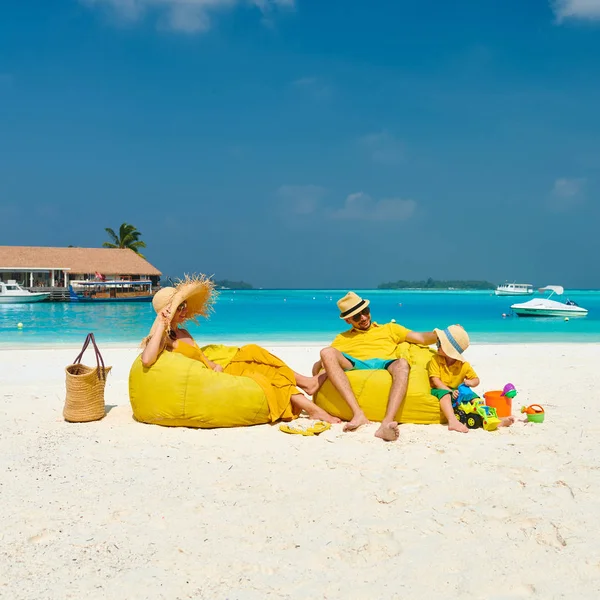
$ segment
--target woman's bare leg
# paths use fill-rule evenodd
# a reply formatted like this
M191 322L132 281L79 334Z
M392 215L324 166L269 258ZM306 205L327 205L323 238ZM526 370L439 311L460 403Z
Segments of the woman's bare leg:
M294 372L295 379L298 386L309 395L314 395L320 388L323 384L327 378L327 374L325 372L309 377L296 372Z
M292 404L296 410L296 412L303 410L307 413L310 418L324 421L330 423L341 423L340 419L331 415L323 409L316 405L302 394L296 394L291 396L291 400Z

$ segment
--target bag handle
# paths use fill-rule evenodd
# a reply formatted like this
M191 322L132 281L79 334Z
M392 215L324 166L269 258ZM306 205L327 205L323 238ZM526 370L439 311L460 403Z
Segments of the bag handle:
M98 378L103 378L105 371L105 364L102 356L96 343L94 335L91 331L87 336L81 351L79 355L75 359L72 364L80 364L83 356L91 341L93 346L96 357ZM99 367L102 366L102 369Z

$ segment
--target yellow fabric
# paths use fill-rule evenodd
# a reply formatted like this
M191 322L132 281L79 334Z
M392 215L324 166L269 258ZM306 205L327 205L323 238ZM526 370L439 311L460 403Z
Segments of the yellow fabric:
M296 382L293 371L279 359L264 349L256 345L245 345L237 350L224 368L224 372L230 375L248 377L254 380L263 390L270 408L271 421L284 420L289 420L298 416L299 412L294 412L291 403L291 396L300 393L295 386ZM198 346L192 346L183 342L179 342L173 351L184 355L205 364L202 351ZM208 351L214 356L216 352Z
M240 347L213 344L201 347L202 351L207 358L225 368L230 363L232 358L238 351Z
M294 372L280 359L259 346L255 345L245 345L237 352L225 369L225 373L233 375L239 375L252 378L262 387L269 402L272 423L278 420L289 420L297 417L300 411L294 411L291 402L291 395L302 393L296 388Z
M203 360L203 354L209 360L218 364L224 368L229 364L234 356L240 349L240 347L219 345L208 345L201 348L194 342L194 346L181 341L179 341L173 351L184 355L195 360L199 361L203 364L208 367Z
M428 348L404 342L397 350L397 355L402 355L407 359L411 367L409 375L407 394L396 416L396 420L402 423L433 424L445 422L438 400L430 394L430 387L427 371L427 365L433 353ZM388 370L355 370L346 373L358 402L370 420L379 421L384 417L392 381ZM353 413L328 379L314 398L314 402L332 415L350 421Z
M133 362L129 378L129 394L134 416L138 421L167 426L180 426L204 428L246 426L271 422L271 413L268 401L261 387L252 379L245 377L236 377L223 373L217 373L207 368L199 360L191 360L180 353L166 351L161 353L156 362L147 369L141 364L141 355Z
M332 343L333 347L357 359L364 360L375 358L385 359L398 358L397 346L405 341L410 330L395 323L389 323L382 325L373 322L371 326L366 332L354 328L338 335Z
M445 358L438 354L434 354L428 366L428 377L437 377L448 387L455 389L463 382L465 378L472 379L477 377L477 375L468 362L456 361L452 364L448 364Z
M210 368L209 364L206 357L201 350L196 344L193 346L185 342L178 341L176 346L171 350L176 353L181 354L186 357L200 362L205 368Z

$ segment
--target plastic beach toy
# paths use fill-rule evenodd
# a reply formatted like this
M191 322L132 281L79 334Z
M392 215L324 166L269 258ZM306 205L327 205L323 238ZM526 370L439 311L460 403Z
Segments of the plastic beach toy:
M526 413L528 422L540 423L544 422L545 414L544 408L537 404L533 404L527 407L523 406L521 409L521 413Z
M507 383L504 387L502 393L503 396L513 399L517 394L517 391L515 387L512 383Z
M496 409L497 415L499 418L511 416L512 412L512 398L503 394L502 390L492 390L484 393L484 397L486 405Z
M280 424L279 429L285 433L298 434L305 436L313 436L330 429L331 425L323 421L314 421L302 419L297 420L292 422Z

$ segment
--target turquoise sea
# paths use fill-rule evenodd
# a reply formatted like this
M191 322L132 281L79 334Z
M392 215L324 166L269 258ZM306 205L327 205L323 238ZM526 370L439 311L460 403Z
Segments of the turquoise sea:
M455 291L433 292L378 290L356 290L361 296L370 299L373 319L384 323L392 319L412 329L424 331L458 322L468 330L473 343L552 342L600 342L600 291L570 290L562 297L571 299L589 310L588 317L565 319L503 317L502 313L510 313L510 304L521 300L514 297L497 297L491 292L465 292ZM238 291L226 290L221 292L210 319L201 321L199 325L191 323L189 329L201 343L255 341L281 343L304 342L326 343L348 326L338 318L336 300L345 294L347 290L266 290ZM147 334L155 316L150 303L113 304L40 303L17 305L0 305L0 348L16 348L36 345L79 345L89 331L93 331L99 343L136 345ZM23 324L22 329L17 328L18 322Z

